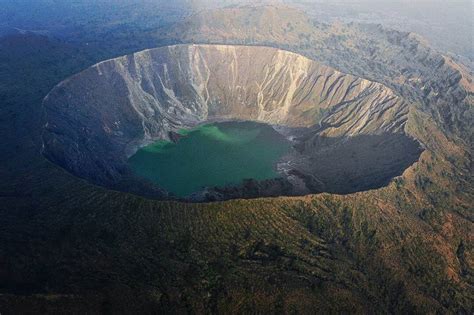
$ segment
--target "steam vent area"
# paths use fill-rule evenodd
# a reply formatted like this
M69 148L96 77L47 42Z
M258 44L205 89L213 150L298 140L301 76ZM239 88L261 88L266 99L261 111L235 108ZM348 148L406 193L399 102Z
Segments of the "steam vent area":
M58 84L44 99L45 121L43 137L43 155L74 175L103 186L160 199L177 199L191 201L208 201L269 196L298 195L325 192L344 194L383 187L417 161L422 151L418 141L406 131L405 126L409 116L409 104L386 86L341 72L297 54L268 47L213 45L177 45L147 50L99 63Z

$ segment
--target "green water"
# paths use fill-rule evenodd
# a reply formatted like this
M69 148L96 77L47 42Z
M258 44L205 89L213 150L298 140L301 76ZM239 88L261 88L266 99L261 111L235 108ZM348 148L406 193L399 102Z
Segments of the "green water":
M184 197L205 187L232 185L241 183L243 179L253 178L259 180L275 178L279 176L275 169L275 164L282 155L287 152L290 146L289 142L270 126L252 122L226 122L204 125L193 129L179 132L184 136L176 143L159 141L141 149L129 159L129 165L136 175L146 178L154 183L179 197Z

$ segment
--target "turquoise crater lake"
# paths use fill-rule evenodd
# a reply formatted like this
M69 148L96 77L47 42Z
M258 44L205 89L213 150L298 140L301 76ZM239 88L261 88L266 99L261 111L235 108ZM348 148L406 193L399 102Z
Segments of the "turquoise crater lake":
M238 185L245 179L265 180L280 177L275 168L276 162L290 149L290 142L268 125L254 122L224 122L202 125L190 130L180 130L181 137L177 143L166 141L159 141L140 149L128 161L130 167L136 175L147 179L171 193L179 197L184 197L205 187L220 187L230 185Z

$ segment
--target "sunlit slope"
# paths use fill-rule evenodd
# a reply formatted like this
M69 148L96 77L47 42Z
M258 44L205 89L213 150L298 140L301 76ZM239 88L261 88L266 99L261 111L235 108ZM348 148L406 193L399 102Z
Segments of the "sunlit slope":
M268 45L287 49L298 53L347 73L382 83L408 100L422 105L424 111L428 111L444 130L456 137L472 139L473 127L469 122L474 118L472 83L472 71L467 70L463 65L444 56L430 46L428 42L415 33L395 31L376 24L342 23L325 24L313 19L301 11L293 8L269 5L258 7L227 8L211 11L203 11L191 16L170 29L163 30L155 34L160 38L175 38L181 42Z

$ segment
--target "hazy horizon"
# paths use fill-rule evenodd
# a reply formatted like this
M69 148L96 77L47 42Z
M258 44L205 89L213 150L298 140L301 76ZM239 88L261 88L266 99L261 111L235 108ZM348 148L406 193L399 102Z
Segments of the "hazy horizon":
M260 5L277 4L291 5L301 9L320 21L329 22L336 20L347 22L378 23L394 29L418 33L432 43L435 48L467 58L472 62L474 58L473 33L473 2L466 0L449 1L431 0L410 1L406 0L299 0L226 0L222 1L212 0L180 0L171 2L163 0L77 0L68 2L53 0L27 0L19 2L12 0L0 0L0 30L6 27L51 32L55 35L63 35L71 39L77 31L75 29L106 23L105 27L112 27L115 19L121 19L138 24L143 24L144 28L158 27L163 24L172 23L187 15L197 11L230 6L256 4ZM168 15L157 17L160 9L166 8ZM94 11L98 16L91 18L86 14Z

